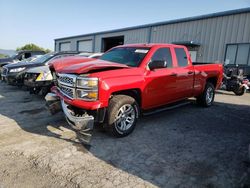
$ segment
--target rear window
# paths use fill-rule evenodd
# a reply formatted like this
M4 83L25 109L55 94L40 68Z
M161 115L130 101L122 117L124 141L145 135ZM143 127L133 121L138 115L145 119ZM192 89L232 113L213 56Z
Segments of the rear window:
M188 62L186 53L184 49L182 48L175 48L175 52L177 57L178 64L180 67L184 67L188 65Z

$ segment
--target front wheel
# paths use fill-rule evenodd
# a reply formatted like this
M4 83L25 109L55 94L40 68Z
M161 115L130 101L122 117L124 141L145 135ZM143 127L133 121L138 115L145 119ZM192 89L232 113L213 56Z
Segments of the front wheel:
M213 104L215 95L215 89L213 84L209 82L207 82L204 90L202 94L201 95L197 97L197 103L202 106L206 107L210 107Z
M139 110L138 105L134 98L124 95L115 95L110 101L107 117L108 121L106 127L111 134L116 137L124 137L130 134L134 129L136 125L137 118L139 117Z
M238 96L242 96L245 92L245 87L241 87L241 88L236 89L232 92L236 93L234 94Z

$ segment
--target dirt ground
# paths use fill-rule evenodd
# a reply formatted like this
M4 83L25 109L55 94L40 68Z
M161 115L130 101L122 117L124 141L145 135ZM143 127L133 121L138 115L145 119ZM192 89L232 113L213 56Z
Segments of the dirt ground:
M250 93L240 97L228 92L221 92L217 93L214 106L210 108L201 108L194 103L180 108L145 117L140 120L133 134L125 138L117 139L99 131L95 131L91 143L91 147L87 147L79 143L76 133L70 129L65 121L62 112L52 117L44 107L45 103L42 97L31 95L26 91L0 83L0 188L17 187L37 187L129 187L210 187L250 187L248 148L250 141Z

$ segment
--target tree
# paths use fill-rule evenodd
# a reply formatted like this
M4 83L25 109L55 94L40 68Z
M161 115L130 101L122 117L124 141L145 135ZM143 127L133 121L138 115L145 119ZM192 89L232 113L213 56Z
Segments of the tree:
M45 51L47 53L51 52L51 50L42 48L43 47L39 47L39 46L32 43L28 44L27 44L21 47L16 48L16 51L25 50L32 50Z

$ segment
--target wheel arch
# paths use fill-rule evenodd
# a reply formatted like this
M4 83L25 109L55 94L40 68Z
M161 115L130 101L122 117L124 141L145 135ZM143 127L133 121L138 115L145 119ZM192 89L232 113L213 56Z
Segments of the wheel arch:
M117 95L126 95L131 97L135 99L139 106L140 108L142 104L141 91L139 88L134 88L132 89L122 90L113 92L112 94L111 92L111 97L109 98L112 98L112 96Z
M207 78L206 83L209 82L214 85L215 89L216 88L218 80L218 77L214 76L212 77Z

